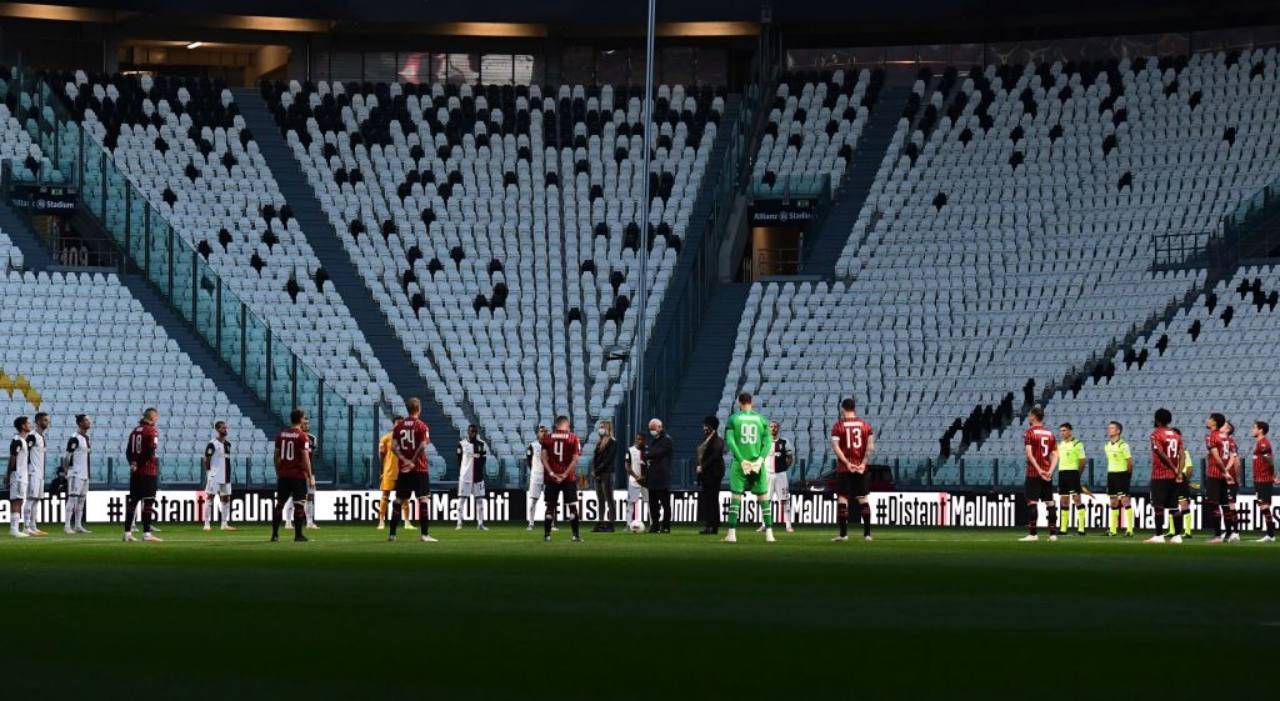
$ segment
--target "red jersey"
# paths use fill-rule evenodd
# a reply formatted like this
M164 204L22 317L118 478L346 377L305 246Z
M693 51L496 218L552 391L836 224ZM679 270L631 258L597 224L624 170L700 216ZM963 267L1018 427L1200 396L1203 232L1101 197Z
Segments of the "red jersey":
M578 437L572 431L554 431L547 434L541 439L540 444L548 454L544 472L547 477L555 476L570 480L576 480L576 468L581 449Z
M126 448L126 454L127 462L131 465L136 465L138 474L148 476L158 476L158 429L152 424L140 423L130 434Z
M276 439L276 452L279 457L276 473L278 478L303 479L307 477L306 458L309 453L309 443L308 434L300 429L286 428L279 433Z
M1268 437L1264 436L1255 443L1252 455L1252 467L1254 483L1259 484L1275 482L1275 473L1271 445Z
M1239 454L1238 445L1233 436L1226 436L1224 440L1228 451L1224 455L1228 469L1229 477L1236 480L1240 477L1239 472ZM1237 463L1234 471L1231 467L1233 457Z
M1213 430L1205 437L1205 443L1209 478L1221 479L1226 477L1225 466L1230 454L1229 449L1228 439L1217 430ZM1216 448L1218 457L1213 453Z
M1181 468L1180 455L1184 449L1183 438L1170 428L1156 428L1150 435L1150 439L1152 454L1152 468L1151 479L1176 479Z
M399 458L399 468L401 472L427 472L428 468L425 447L430 444L429 430L426 424L420 418L412 417L407 417L398 422L393 428L392 434L394 447ZM412 463L404 459L405 454L414 459Z
M1024 433L1024 446L1031 447L1031 458L1026 461L1026 476L1040 479L1042 473L1050 470L1052 457L1056 451L1056 437L1052 431L1042 426L1028 428Z
M850 464L856 465L864 463L866 459L869 439L873 434L873 430L869 422L857 417L847 419L843 418L837 421L833 426L831 434L832 441L839 454ZM851 472L844 461L837 461L837 472Z

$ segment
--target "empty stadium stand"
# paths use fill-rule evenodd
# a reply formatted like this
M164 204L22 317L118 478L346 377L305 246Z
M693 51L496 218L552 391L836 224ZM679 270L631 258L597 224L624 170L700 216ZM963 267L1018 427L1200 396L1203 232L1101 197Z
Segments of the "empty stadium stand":
M141 259L145 227L151 227L153 244L164 240L158 233L170 227L186 244L198 251L213 271L268 324L274 338L320 373L331 389L354 403L398 405L398 396L309 245L244 122L229 90L209 80L139 77L93 77L79 72L49 79L64 86L62 93L89 140L104 147L124 177L98 162L100 151L85 146L84 193L88 209L102 213L107 230L133 232L131 256ZM63 124L64 152L74 153L80 137L77 122ZM143 201L127 200L125 178L143 194Z
M0 412L9 418L44 411L51 414L49 474L57 467L58 449L75 430L73 415L87 412L96 422L90 433L94 448L93 480L102 483L112 477L116 485L127 481L128 467L122 464L125 439L146 406L159 408L162 437L159 453L163 478L167 483L202 481L200 459L216 418L224 418L230 425L238 480L265 485L271 473L271 444L265 433L255 426L154 320L115 275L7 271L0 279L0 295L10 310L21 310L22 314L6 314L0 325L1 371L11 379L24 378L26 387L0 382Z
M707 88L660 87L656 96L649 235L641 233L636 202L643 186L641 100L634 90L618 86L511 87L429 84L317 83L264 85L264 94L326 212L384 314L458 429L473 421L483 428L498 458L520 457L533 427L565 412L584 433L597 418L611 418L631 380L622 360L610 358L631 348L640 316L630 303L637 286L638 250L648 254L650 304L643 322L652 326L687 232L726 103L723 95Z
M1274 50L1092 65L1034 64L973 70L949 91L925 92L935 118L903 117L858 221L868 227L867 236L850 235L831 282L753 285L721 401L722 418L739 388L757 393L765 413L788 424L802 458L825 459L827 431L839 396L854 395L880 432L883 457L938 458L942 430L983 405L1008 414L1021 409L1023 387L1049 388L1208 280L1205 270L1153 270L1153 236L1184 231L1206 244L1227 213L1271 181L1276 170L1280 79ZM1008 431L999 447L975 446L967 459L1008 454Z

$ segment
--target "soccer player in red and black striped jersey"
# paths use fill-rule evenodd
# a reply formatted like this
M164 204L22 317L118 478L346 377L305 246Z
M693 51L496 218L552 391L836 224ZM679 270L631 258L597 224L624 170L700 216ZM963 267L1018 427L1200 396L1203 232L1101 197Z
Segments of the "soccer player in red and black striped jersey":
M162 540L154 534L152 524L158 479L158 448L159 434L156 424L160 415L155 408L148 408L128 438L126 449L126 459L130 469L129 493L127 498L123 540L128 543L135 540L132 531L136 509L141 503L142 515L143 541L158 542Z
M402 505L411 498L417 497L420 529L420 541L425 542L438 542L429 533L430 509L430 480L426 452L430 440L428 426L420 419L421 403L418 398L409 398L406 402L407 416L396 423L392 430L392 448L399 461L393 517L389 527L388 541L394 541L404 511Z
M306 517L305 509L308 496L307 486L312 474L311 453L309 449L309 437L303 426L306 415L302 409L295 408L290 414L290 426L281 431L276 438L274 460L277 477L277 487L273 516L271 542L278 542L284 504L292 498L293 504L293 525L295 533L294 542L307 542L308 538L303 533Z
M1160 408L1154 413L1154 429L1150 435L1150 443L1152 455L1152 465L1150 493L1155 520L1155 534L1144 542L1151 543L1165 543L1165 517L1175 518L1178 512L1177 497L1177 481L1184 479L1182 468L1185 457L1185 448L1182 437L1175 429L1171 428L1172 416L1168 409ZM1168 542L1181 543L1181 537L1174 534Z
M855 399L851 398L842 399L840 416L833 426L830 438L837 459L836 470L837 513L839 534L832 538L833 542L843 542L847 540L850 499L856 499L858 503L858 519L863 523L864 540L871 541L871 513L867 496L869 492L867 468L868 459L875 449L874 431L871 425L857 415Z
M553 430L540 438L544 468L545 498L544 541L550 541L559 498L563 494L571 526L573 542L580 542L579 526L580 522L576 473L576 468L581 452L580 440L571 430L570 420L565 416L559 416L555 421Z
M1274 485L1276 476L1274 458L1268 436L1269 424L1264 421L1256 421L1252 427L1251 434L1255 442L1252 457L1252 470L1258 508L1262 512L1267 534L1257 542L1275 542L1275 516L1271 507L1274 491Z
M1028 511L1028 534L1021 541L1038 541L1039 503L1044 502L1051 541L1057 541L1058 516L1057 507L1054 499L1053 474L1058 462L1057 440L1053 432L1044 426L1044 410L1036 405L1029 411L1028 418L1030 426L1024 433L1024 450L1026 458L1025 488Z
M1206 497L1214 527L1214 538L1209 542L1218 543L1224 542L1224 535L1228 535L1234 530L1234 511L1228 508L1228 463L1230 452L1227 434L1224 430L1227 424L1227 419L1222 413L1214 412L1206 418L1205 426L1208 431L1205 440L1207 468ZM1225 518L1227 531L1224 533L1223 522Z

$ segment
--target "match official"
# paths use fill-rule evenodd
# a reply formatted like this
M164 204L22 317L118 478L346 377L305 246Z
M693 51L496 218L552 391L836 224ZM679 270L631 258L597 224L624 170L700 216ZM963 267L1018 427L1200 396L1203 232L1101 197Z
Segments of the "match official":
M614 435L612 421L602 420L597 430L598 438L593 454L591 470L595 483L599 516L597 525L593 528L593 532L613 532L616 519L613 480L616 467L618 448Z
M718 433L719 419L713 415L709 415L703 420L704 438L697 448L697 475L699 487L698 502L698 514L705 527L699 533L704 535L717 534L720 522L719 494L725 471L724 453L725 443Z
M650 533L670 533L672 501L671 493L672 441L665 431L663 422L656 418L649 421L649 430L653 439L648 448L646 456L647 463L646 486L649 492L650 512Z

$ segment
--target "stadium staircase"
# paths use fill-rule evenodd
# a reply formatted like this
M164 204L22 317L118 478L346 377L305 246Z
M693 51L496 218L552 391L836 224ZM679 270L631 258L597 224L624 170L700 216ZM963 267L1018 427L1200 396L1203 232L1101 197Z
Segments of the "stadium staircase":
M910 85L885 85L868 119L866 128L859 139L850 165L835 196L835 201L828 210L815 238L807 253L802 273L830 278L834 273L836 263L849 238L892 139L911 92Z
M730 362L739 324L751 285L745 283L721 284L715 288L708 303L697 333L694 349L688 360L673 409L667 421L667 428L675 445L676 460L694 459L696 446L702 436L701 424L704 416L716 414L724 387L724 373Z
M35 272L47 270L56 265L49 249L32 230L25 217L7 202L0 202L0 231L4 232L15 246L22 252L24 269Z
M190 322L177 313L167 297L148 280L147 276L129 264L128 269L117 272L121 284L126 287L143 308L177 345L250 421L269 437L273 437L284 426L268 405L257 398L238 374L233 371ZM86 235L115 243L94 218L81 207L75 218L77 225ZM121 250L122 260L128 260L127 255ZM197 396L190 401L201 401Z
M422 401L422 418L431 427L433 444L446 461L451 460L460 441L457 431L414 366L410 356L379 311L379 306L353 264L338 235L330 223L266 104L257 90L246 88L232 91L243 116L285 199L291 206L308 242L352 316L401 397L419 397ZM400 411L402 407L391 407L392 411Z

